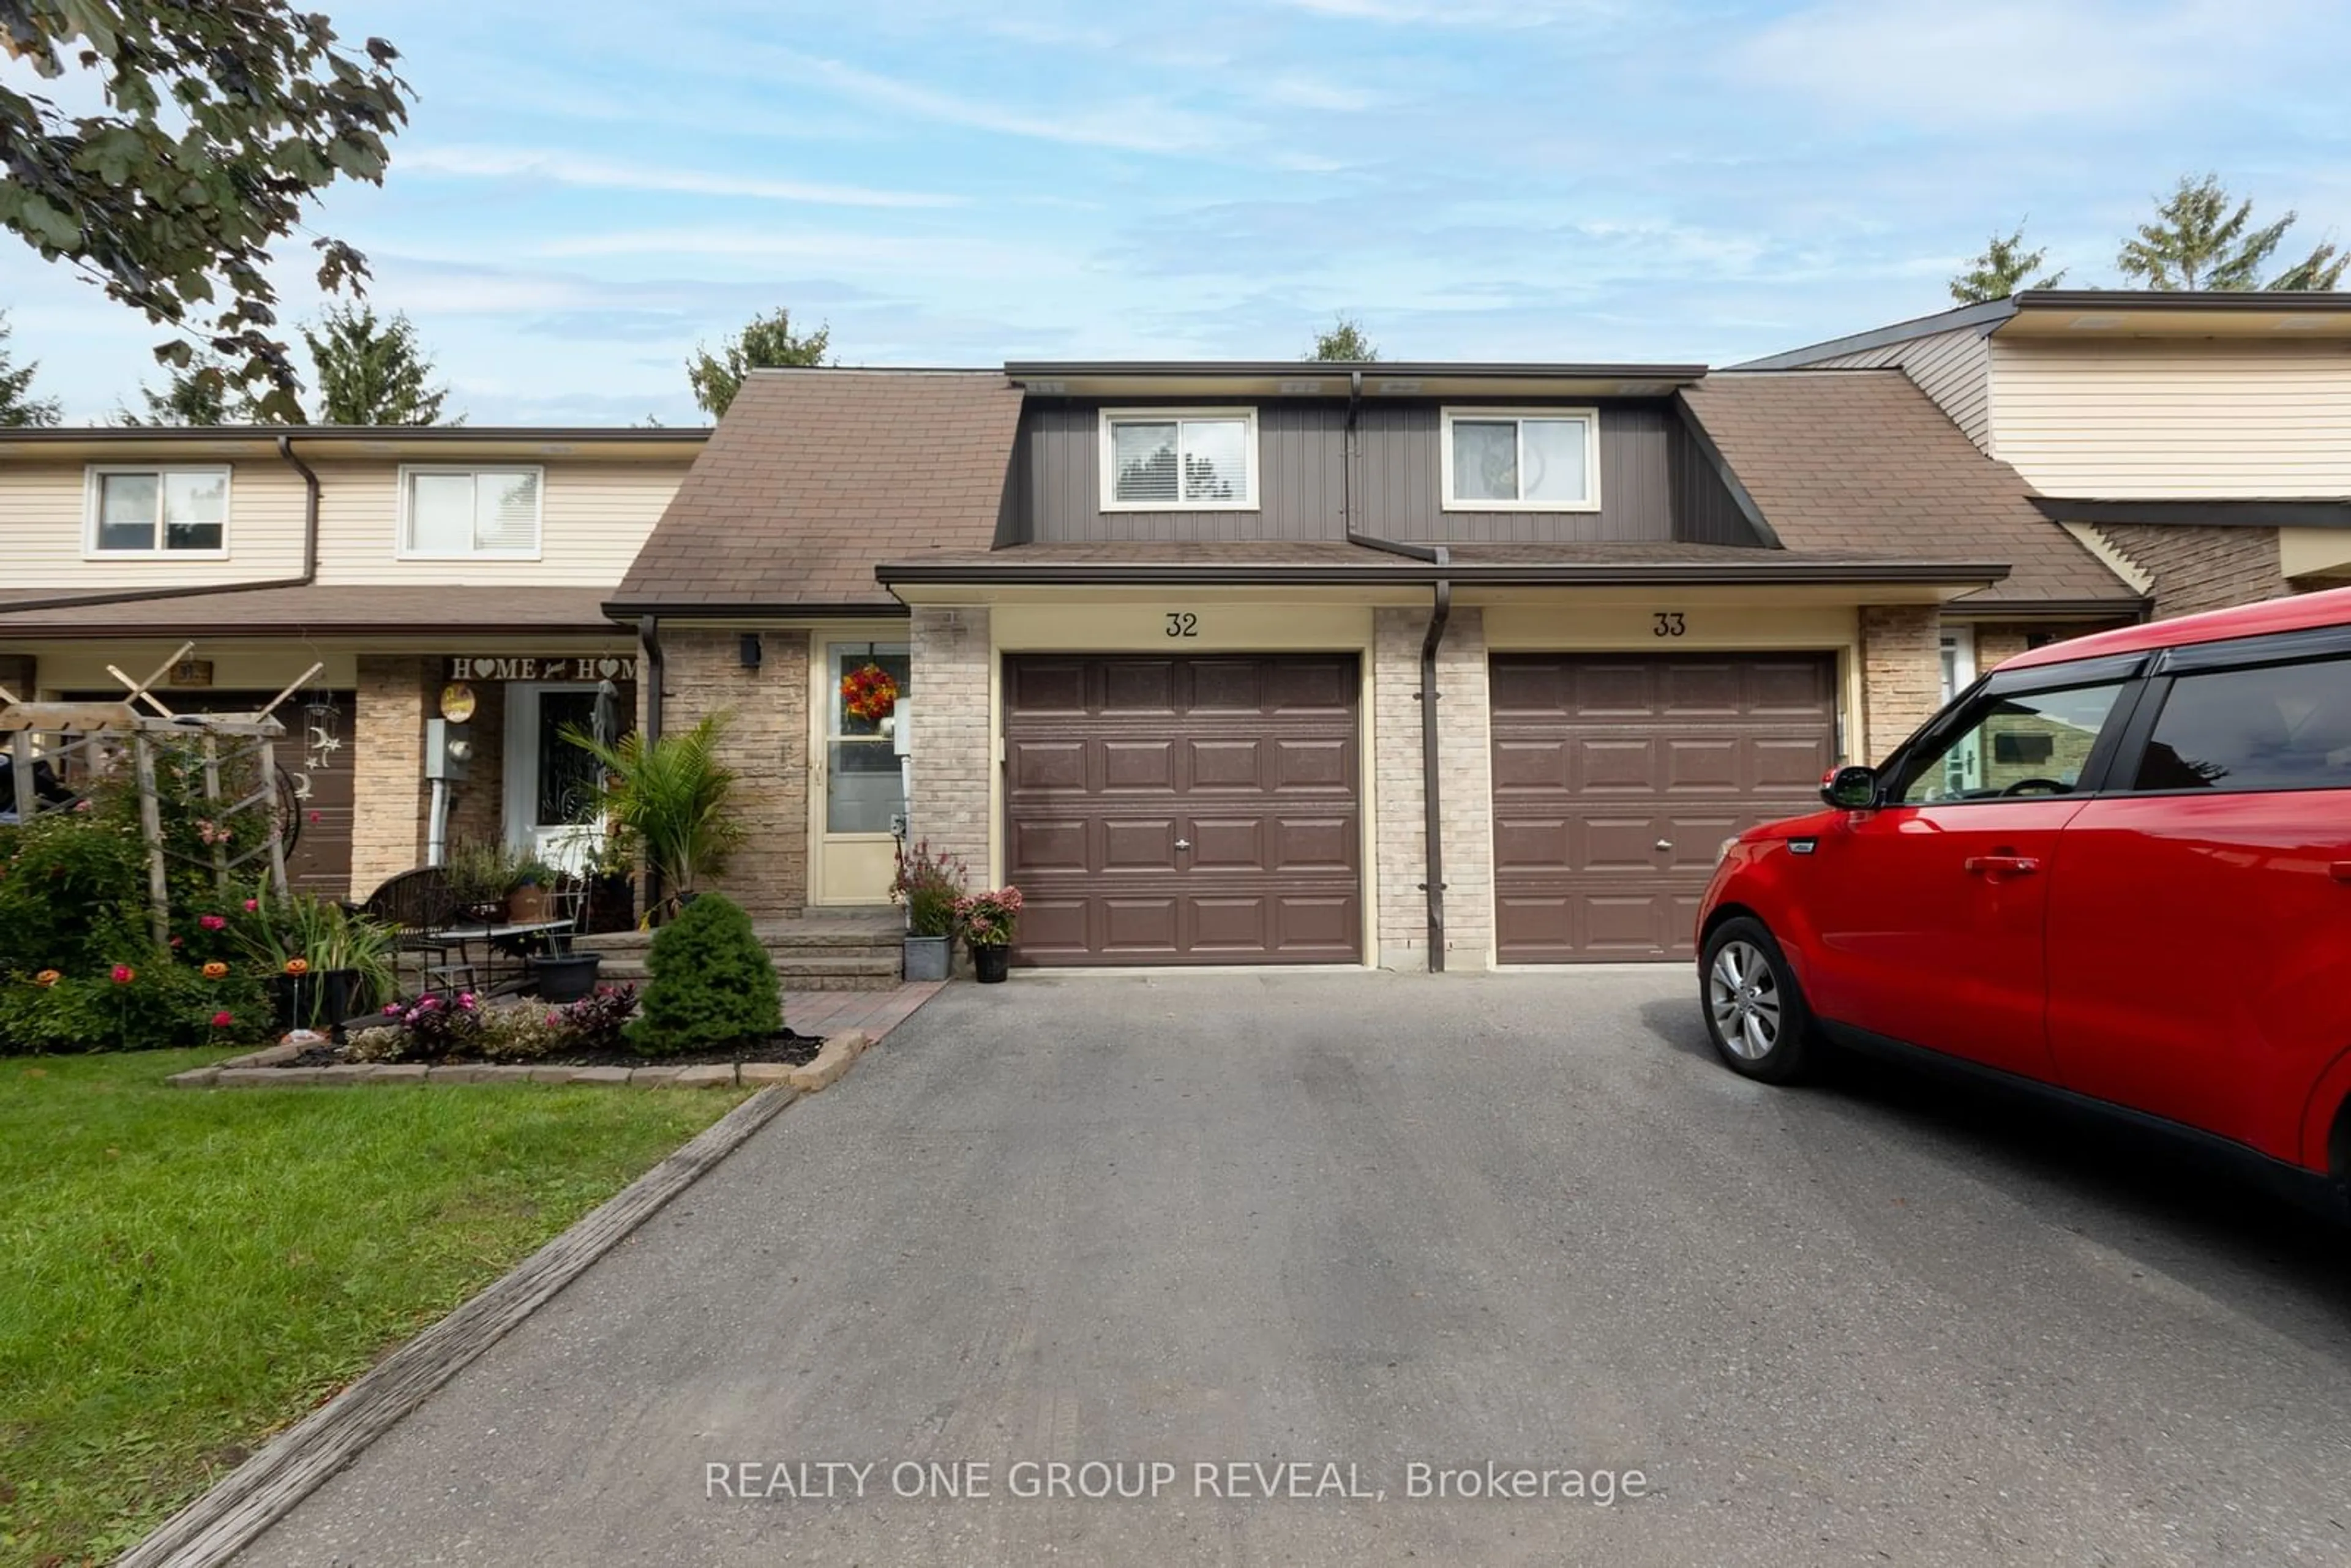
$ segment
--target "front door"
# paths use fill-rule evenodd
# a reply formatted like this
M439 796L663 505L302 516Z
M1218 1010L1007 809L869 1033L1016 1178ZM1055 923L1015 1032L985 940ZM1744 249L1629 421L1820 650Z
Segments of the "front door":
M602 831L595 809L600 789L599 770L591 755L565 738L568 730L598 733L598 685L517 683L506 686L506 729L503 770L505 839L513 849L564 873L583 873L601 843ZM607 703L602 724L612 738L630 727L633 695L622 689Z
M895 832L907 812L903 770L890 731L896 701L911 701L911 663L905 641L823 640L817 644L815 709L820 717L815 784L816 813L810 902L827 904L876 904L888 902L895 868Z
M2124 685L2111 684L1980 698L1954 729L1906 760L1886 781L1888 805L1854 813L1821 837L1807 872L1820 956L1808 997L1821 1015L1872 1032L2043 1081L2052 1076L2047 1029L2046 915L2061 831L2083 807L2072 795Z

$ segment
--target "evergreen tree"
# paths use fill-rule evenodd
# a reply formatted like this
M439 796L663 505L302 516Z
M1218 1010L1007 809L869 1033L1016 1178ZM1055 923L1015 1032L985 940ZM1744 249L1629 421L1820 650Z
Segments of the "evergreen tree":
M185 368L169 371L162 390L142 383L139 392L144 406L143 414L131 412L127 406L118 409L117 421L123 425L170 427L214 426L234 423L264 423L253 401L237 390L229 375L215 360L199 358Z
M2258 276L2298 216L2293 210L2267 226L2252 228L2252 201L2233 203L2215 173L2197 181L2182 176L2171 196L2158 204L2156 221L2138 225L2137 236L2124 245L2116 264L2124 275L2154 290L2245 290L2335 287L2345 269L2346 260L2331 243L2318 245L2306 258L2263 286Z
M830 342L828 324L802 337L792 330L789 310L780 308L770 314L751 319L739 333L726 340L716 357L702 344L685 364L696 403L715 418L723 416L748 371L758 368L820 366L825 364Z
M435 369L420 346L413 325L403 312L381 323L371 308L346 306L329 309L316 327L302 329L316 369L319 423L341 425L428 425L440 423L447 388L429 385Z
M1953 298L1962 305L2008 298L2022 288L2043 289L2057 287L2065 274L2064 268L2034 278L2028 284L2025 280L2043 267L2047 254L2045 247L2026 252L2022 247L2022 224L2007 236L1991 235L1986 249L1971 261L1969 270L1954 277L1948 285Z
M53 426L59 423L60 406L57 400L34 398L31 394L32 384L39 367L37 361L28 361L21 367L16 366L6 346L11 334L5 312L0 312L0 427Z
M1309 358L1320 361L1352 362L1374 362L1380 358L1379 352L1357 319L1342 313L1334 316L1332 328L1315 334Z

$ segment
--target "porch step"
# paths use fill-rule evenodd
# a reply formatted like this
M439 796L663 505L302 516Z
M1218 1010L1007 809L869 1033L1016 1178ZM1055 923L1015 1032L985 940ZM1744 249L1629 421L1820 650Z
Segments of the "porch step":
M779 981L787 994L813 991L890 990L900 983L901 952L895 947L883 952L830 952L819 956L802 951L772 952ZM644 949L641 947L618 953L601 948L605 957L599 970L599 982L643 982L647 977Z

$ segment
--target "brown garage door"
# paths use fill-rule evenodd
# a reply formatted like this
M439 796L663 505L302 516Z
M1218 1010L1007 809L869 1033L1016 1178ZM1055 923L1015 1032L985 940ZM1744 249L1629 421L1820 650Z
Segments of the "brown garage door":
M1696 909L1723 840L1751 825L1816 806L1819 781L1834 753L1834 658L1810 654L1729 654L1706 656L1496 655L1490 683L1498 958L1506 964L1691 957Z
M1334 962L1358 958L1362 921L1356 661L1351 656L1069 656L1011 657L1004 670L1008 876L1026 895L1015 961L1033 965Z

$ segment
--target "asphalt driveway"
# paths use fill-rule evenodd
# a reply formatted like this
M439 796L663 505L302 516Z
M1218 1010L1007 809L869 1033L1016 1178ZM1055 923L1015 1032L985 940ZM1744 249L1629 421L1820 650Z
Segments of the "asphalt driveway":
M306 1501L240 1561L257 1565L1298 1562L2342 1563L2351 1546L2351 1240L2150 1144L1891 1072L1852 1068L1821 1089L1773 1092L1731 1077L1707 1056L1684 970L1436 978L1364 975L1036 979L948 989L827 1093L795 1106ZM1413 1479L1489 1465L1548 1472L1539 1498L1413 1499ZM1055 1476L1159 1493L1124 1500L1042 1496ZM1232 1496L1336 1486L1364 1496Z

